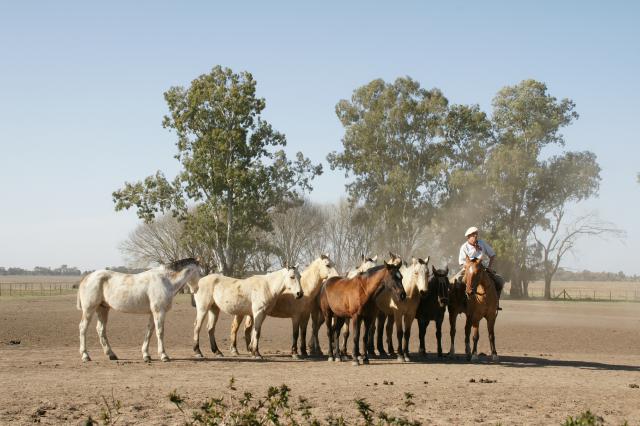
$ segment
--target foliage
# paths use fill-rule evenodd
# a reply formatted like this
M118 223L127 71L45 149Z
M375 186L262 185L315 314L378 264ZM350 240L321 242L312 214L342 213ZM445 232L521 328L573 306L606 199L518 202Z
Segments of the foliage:
M587 410L574 418L570 416L567 418L563 424L563 426L601 426L605 424L604 419L601 417L594 414Z
M164 117L163 126L175 132L178 138L176 159L181 163L181 171L171 182L160 172L139 182L125 184L123 188L112 193L116 210L135 208L139 217L149 223L158 215L168 212L185 220L185 232L194 239L202 238L206 246L210 247L217 268L226 274L237 273L243 269L249 251L254 247L256 230L270 230L269 210L284 203L297 201L303 192L311 190L311 180L322 172L321 165L314 165L299 152L294 160L289 160L282 149L286 144L285 136L260 117L266 105L265 100L255 95L256 82L249 72L234 73L230 68L217 67L193 80L189 88L173 87L164 94L170 113Z

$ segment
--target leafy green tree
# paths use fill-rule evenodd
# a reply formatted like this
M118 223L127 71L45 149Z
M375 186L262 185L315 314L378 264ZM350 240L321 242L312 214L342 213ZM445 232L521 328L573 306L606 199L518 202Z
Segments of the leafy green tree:
M389 249L403 253L410 253L421 229L432 210L441 180L437 178L441 168L440 160L446 152L439 143L443 137L442 127L448 108L448 101L438 89L426 90L408 76L389 84L379 79L355 89L350 100L341 100L336 106L336 113L345 129L342 152L332 152L328 157L331 168L344 170L347 176L352 175L354 179L346 185L350 203L361 205L369 213L363 216L371 220L370 227L379 221L382 227L380 249Z
M258 230L271 230L269 210L286 202L296 202L305 191L311 190L311 180L322 172L321 165L314 165L298 151L295 160L289 160L282 149L286 144L285 136L260 117L265 107L265 100L255 95L256 82L249 72L235 73L230 69L217 66L209 72L193 80L189 88L173 87L164 94L169 110L163 121L163 126L175 132L178 138L176 159L181 163L181 171L171 182L160 171L140 182L126 183L123 188L112 193L116 210L135 208L139 217L149 222L159 213L171 212L185 221L186 232L193 238L200 238L210 247L218 270L226 275L242 273L248 254L255 245L254 237Z

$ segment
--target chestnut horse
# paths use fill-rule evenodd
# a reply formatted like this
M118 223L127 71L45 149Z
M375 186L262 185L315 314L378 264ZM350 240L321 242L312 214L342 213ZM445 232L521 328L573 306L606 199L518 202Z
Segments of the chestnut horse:
M437 269L432 266L432 275L428 282L427 294L421 298L416 315L418 321L419 331L419 353L422 357L426 355L425 336L429 322L434 320L436 324L437 353L438 357L443 357L441 340L442 334L441 330L445 312L448 304L449 292L449 282L448 277L449 269Z
M492 357L492 361L497 362L499 359L495 347L495 338L494 329L495 323L498 313L498 299L495 284L479 258L470 259L467 255L465 265L465 283L476 291L469 296L467 303L467 318L465 328L465 350L468 360L477 361L477 345L479 338L479 323L481 319L486 318ZM470 333L473 328L473 351L470 350Z
M361 323L364 321L365 328L363 337L363 364L369 364L367 342L373 318L367 308L367 303L380 290L386 287L392 294L394 299L399 302L406 299L406 293L402 285L402 277L398 265L390 264L385 261L384 265L374 267L352 278L333 277L328 279L323 286L319 295L319 307L323 315L329 341L329 361L341 361L341 356L338 349L339 333L345 320L351 317L351 329L354 335L353 339L352 364L359 365L359 344Z
M465 283L455 280L449 283L449 299L447 307L450 326L450 344L449 357L455 357L455 347L456 325L457 316L464 313L466 318L467 307L466 290Z

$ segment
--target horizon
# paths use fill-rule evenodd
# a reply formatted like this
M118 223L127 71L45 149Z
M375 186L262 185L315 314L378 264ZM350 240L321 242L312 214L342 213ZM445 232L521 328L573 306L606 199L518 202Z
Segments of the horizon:
M43 3L35 10L24 4L3 6L0 16L1 62L3 68L0 137L7 164L1 170L1 192L7 202L0 227L3 244L0 250L0 266L30 268L39 265L70 265L86 270L126 264L117 247L140 222L134 211L115 212L110 194L126 182L137 181L161 169L169 179L178 171L174 134L162 128L161 121L167 107L161 95L172 86L184 86L219 63L236 71L250 71L257 81L257 94L267 100L263 118L288 137L287 154L300 150L314 162L323 162L324 174L312 182L314 189L307 197L316 202L336 202L345 195L343 172L329 170L325 155L340 148L343 131L333 109L337 102L376 77L389 82L407 74L426 88L438 87L451 103L478 104L490 115L491 101L500 88L532 77L546 84L552 97L574 99L580 118L564 130L567 150L590 150L596 154L602 170L599 197L578 204L571 213L594 211L627 232L627 241L583 239L574 255L568 255L560 266L566 269L640 274L629 244L640 237L636 216L640 208L637 157L638 112L640 58L636 55L640 33L634 20L640 6L618 2L613 4L544 2L533 11L526 6L492 1L490 5L438 6L437 10L418 2L374 7L365 3L340 4L337 15L335 5L252 4L249 11L237 5L201 5L191 8L154 4L87 5L79 2L62 5Z

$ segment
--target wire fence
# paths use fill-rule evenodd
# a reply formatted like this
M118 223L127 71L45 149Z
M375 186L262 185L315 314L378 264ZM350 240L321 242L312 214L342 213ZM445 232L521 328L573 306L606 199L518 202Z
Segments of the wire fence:
M0 296L48 296L68 294L72 293L76 291L77 282L2 282L0 285Z
M564 300L568 301L572 300L581 301L617 301L640 302L640 290L636 289L627 290L615 289L571 288L556 288L551 290L551 298L555 300ZM540 299L544 298L544 288L529 288L528 291L529 298Z

